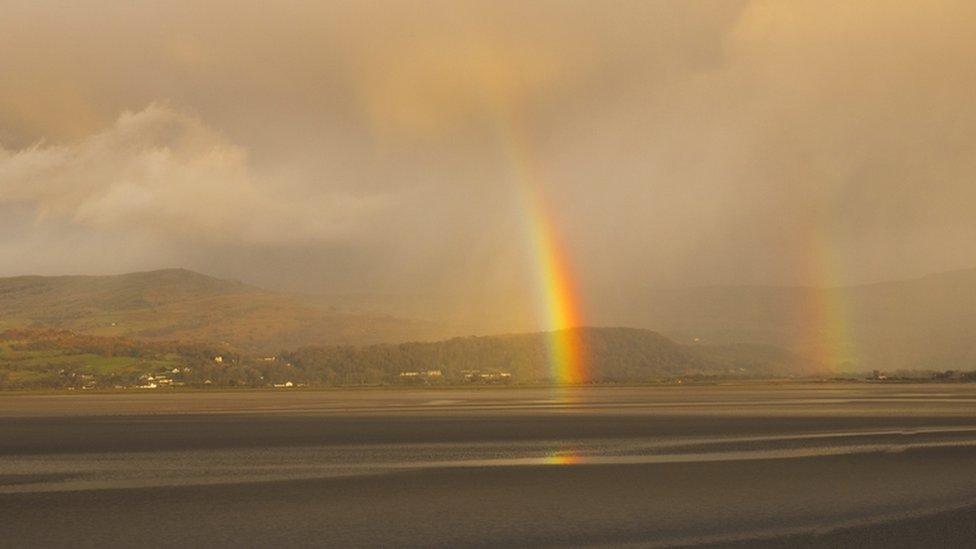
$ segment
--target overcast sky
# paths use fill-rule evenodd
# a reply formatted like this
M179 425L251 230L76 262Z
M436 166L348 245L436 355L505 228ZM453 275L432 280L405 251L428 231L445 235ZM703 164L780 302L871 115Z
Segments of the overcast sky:
M120 272L179 266L281 289L315 292L425 293L515 299L530 277L521 205L484 90L492 90L517 117L583 288L731 284L840 284L895 279L976 265L976 5L972 2L815 2L489 1L397 2L97 1L0 1L0 275Z

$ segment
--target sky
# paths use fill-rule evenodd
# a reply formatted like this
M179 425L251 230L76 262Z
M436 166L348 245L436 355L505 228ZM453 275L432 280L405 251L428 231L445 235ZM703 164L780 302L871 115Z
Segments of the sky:
M460 304L520 302L529 291L532 263L523 207L509 157L513 138L534 166L534 183L543 194L581 291L595 296L609 289L621 295L640 288L722 284L839 285L905 278L976 266L976 6L972 2L678 1L410 1L265 2L206 0L156 2L0 0L0 274L103 274L179 266L281 290L333 294L436 295ZM514 127L499 133L500 117Z

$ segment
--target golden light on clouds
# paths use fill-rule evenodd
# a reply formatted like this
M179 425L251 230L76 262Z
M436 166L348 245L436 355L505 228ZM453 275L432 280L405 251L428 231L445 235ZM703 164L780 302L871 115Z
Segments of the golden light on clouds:
M565 60L535 43L512 44L501 41L462 35L452 35L436 40L425 38L395 47L371 60L364 69L363 92L371 121L379 134L429 138L443 136L459 126L481 123L500 103L513 108L534 97L543 97L569 76Z
M976 75L976 7L967 2L648 2L480 1L279 3L213 1L73 5L8 1L0 27L0 167L1 179L0 225L10 242L0 245L0 264L31 270L102 272L117 264L173 264L305 289L417 291L434 285L459 294L514 295L520 243L508 172L498 148L498 118L517 120L566 230L567 251L581 263L580 285L603 288L719 283L811 283L807 245L812 227L828 226L823 244L833 252L838 282L878 280L972 266L976 229L972 222ZM125 112L143 121L144 135L127 141L118 131ZM160 245L149 252L127 241L149 233ZM181 132L148 131L167 119ZM24 175L26 157L47 166ZM69 249L44 258L31 251Z

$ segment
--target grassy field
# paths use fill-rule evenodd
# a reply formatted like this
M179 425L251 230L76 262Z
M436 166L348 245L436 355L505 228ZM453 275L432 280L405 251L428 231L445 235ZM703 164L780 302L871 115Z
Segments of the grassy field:
M154 354L147 356L136 356L132 354L107 355L102 353L67 346L48 348L38 347L36 340L20 339L7 339L0 341L0 381L3 385L13 387L52 386L82 383L92 375L102 379L135 379L144 373L164 371L184 367L186 360L176 353Z

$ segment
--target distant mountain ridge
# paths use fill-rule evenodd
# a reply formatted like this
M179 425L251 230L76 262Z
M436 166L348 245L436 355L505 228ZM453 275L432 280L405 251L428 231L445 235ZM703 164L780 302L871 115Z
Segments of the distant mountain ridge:
M642 294L621 299L606 298L596 315L597 323L618 323L656 330L679 341L718 344L752 343L779 346L808 358L822 360L830 369L852 371L910 369L976 369L976 269L929 275L915 279L835 288L752 286L719 286L665 290L646 290Z
M282 349L314 344L363 344L433 338L445 335L442 329L431 323L382 316L332 313L307 305L294 297L264 290L236 281L220 279L183 269L161 270L109 276L24 276L0 279L0 329L24 327L48 327L101 336L120 336L148 340L181 340L225 343L244 350L273 352Z

